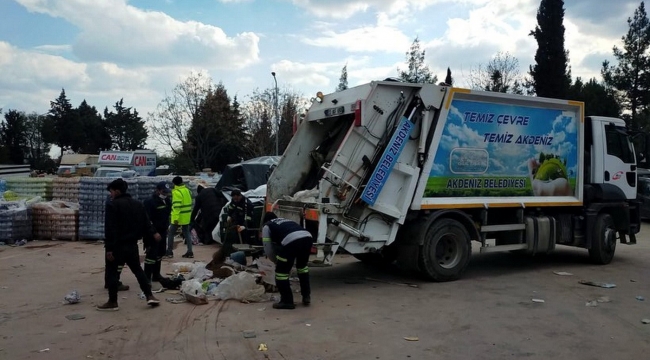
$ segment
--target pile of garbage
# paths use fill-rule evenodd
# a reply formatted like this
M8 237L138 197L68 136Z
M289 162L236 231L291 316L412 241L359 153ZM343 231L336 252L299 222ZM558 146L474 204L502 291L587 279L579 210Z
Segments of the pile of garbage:
M224 300L235 299L246 303L253 302L261 302L274 300L270 292L275 291L275 266L270 260L261 258L256 260L249 266L245 266L236 262L229 258L222 259L218 249L210 263L198 262L193 263L185 262L173 263L174 275L171 280L183 278L180 288L180 293L185 301L198 305L207 304L209 300ZM168 299L169 302L182 302L177 299Z

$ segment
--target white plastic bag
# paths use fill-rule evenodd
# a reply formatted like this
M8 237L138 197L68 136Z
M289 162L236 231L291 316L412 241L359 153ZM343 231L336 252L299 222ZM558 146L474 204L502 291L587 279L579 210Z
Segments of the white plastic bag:
M200 281L202 281L206 279L212 278L213 274L214 273L210 270L206 269L206 264L202 262L196 262L198 263L194 263L194 268L191 272L188 277L188 279L196 279Z
M266 283L271 285L275 285L275 264L270 260L266 258L260 258L256 260L260 275L262 275L262 281Z
M191 272L195 269L195 265L194 263L186 262L179 262L177 263L173 263L172 266L174 272L177 273L186 273Z
M212 231L212 239L217 242L217 243L222 244L222 242L220 230L220 220Z
M267 295L263 286L256 284L254 275L246 272L241 272L227 278L218 285L215 292L216 298L223 300L234 299L251 302L267 301L270 296Z
M182 285L180 290L182 294L186 294L194 296L199 297L206 294L204 288L203 290L202 282L196 279L192 279L190 280L184 281Z

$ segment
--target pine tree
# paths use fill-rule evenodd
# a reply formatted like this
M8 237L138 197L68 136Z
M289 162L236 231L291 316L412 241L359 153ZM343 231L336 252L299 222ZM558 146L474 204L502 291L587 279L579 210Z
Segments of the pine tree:
M451 86L453 85L453 80L450 68L448 66L447 70L447 74L445 79L445 83Z
M570 70L568 64L568 53L564 47L564 38L565 28L563 24L564 14L564 0L541 0L537 15L538 26L529 34L536 39L538 46L535 56L535 65L530 67L530 74L532 78L532 86L537 96L566 99L571 81Z
M135 109L124 107L123 102L123 98L113 106L116 112L110 111L105 107L104 114L106 128L112 140L113 148L117 150L132 150L143 149L147 139L148 133L144 122Z
M650 120L647 115L650 110L650 25L643 1L636 10L632 18L628 18L629 31L623 38L623 49L613 47L613 53L618 61L618 65L612 67L607 60L603 64L602 74L606 84L622 93L624 108L631 113L629 125L635 129L639 128L648 130L650 126Z
M337 87L335 91L337 92L342 91L348 89L348 80L347 63L342 69L339 81L339 85Z
M416 37L413 42L410 48L406 53L406 60L408 64L408 71L403 71L398 68L399 78L405 82L414 83L437 83L437 76L433 75L425 62L425 50L421 50L420 42L418 37Z
M50 103L51 108L48 113L47 123L48 132L47 130L46 142L55 144L61 148L61 154L63 154L63 150L72 147L74 136L70 129L74 128L79 124L76 124L76 117L74 113L73 108L65 93L63 88L58 98Z

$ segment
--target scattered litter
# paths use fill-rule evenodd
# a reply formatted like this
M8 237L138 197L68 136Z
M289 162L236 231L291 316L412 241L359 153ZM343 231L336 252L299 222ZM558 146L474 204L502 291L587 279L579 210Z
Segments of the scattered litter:
M0 242L0 246L3 246L7 244L4 242Z
M568 272L558 271L554 271L553 273L560 276L573 276L573 274Z
M610 298L606 296L601 296L603 297L598 298L596 301L600 303L607 303L611 302Z
M612 283L608 283L596 282L592 281L580 280L579 283L581 284L598 287L605 288L614 288L617 286L616 285Z
M85 319L85 316L80 314L72 314L64 316L69 320L78 320Z
M419 288L420 287L416 284L404 283L399 283L372 278L366 277L365 279L369 281L379 282L393 285L406 286L415 288Z
M644 301L646 299L642 296L636 296L636 300L640 301Z
M49 348L44 348L46 349L39 350L40 353L47 352L51 351L50 350Z
M258 348L258 351L267 351L268 349L267 345L263 343L261 343Z
M632 279L630 279L630 282L636 282L636 280Z
M244 330L243 333L243 337L246 338L256 338L256 334L255 331L251 330Z
M307 327L311 327L311 324L307 323L306 325Z
M19 246L23 246L27 244L27 241L24 239L21 240L15 243L15 245Z
M2 289L8 289L8 287L6 286L2 286Z
M201 305L208 304L208 301L205 295L200 295L196 296L189 294L184 294L186 300L191 303L195 305Z
M166 291L166 289L162 287L160 289L156 290L152 290L152 293L161 293Z
M142 292L138 294L139 299L144 300L146 299L146 297L144 293Z
M541 299L532 299L532 302L539 303L545 303L545 300Z
M183 297L178 297L174 298L166 298L165 300L173 304L178 304L187 302L187 300Z
M404 337L405 340L410 341L419 341L419 338L417 337Z
M640 321L644 324L650 324L650 319L643 319Z
M127 299L127 297L126 296L122 296L122 299Z
M587 302L585 305L585 306L590 307L597 307L598 305L598 301L596 300L592 300L594 301Z
M90 355L87 355L86 358L88 358L92 359L94 357Z
M259 308L256 310L260 311L264 311L266 308L267 307L261 307L263 308Z
M67 303L71 304L75 304L80 302L80 296L77 290L73 290L64 297L64 299Z

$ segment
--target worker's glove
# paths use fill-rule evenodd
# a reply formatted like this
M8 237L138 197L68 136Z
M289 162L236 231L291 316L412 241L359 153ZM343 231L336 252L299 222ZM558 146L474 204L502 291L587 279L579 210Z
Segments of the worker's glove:
M245 226L237 226L237 231L241 233L242 232L247 229L246 228Z

